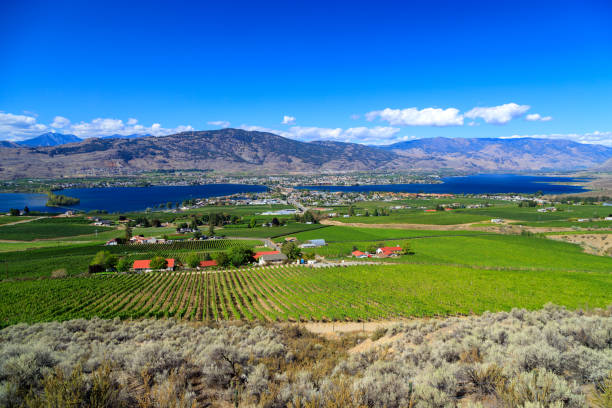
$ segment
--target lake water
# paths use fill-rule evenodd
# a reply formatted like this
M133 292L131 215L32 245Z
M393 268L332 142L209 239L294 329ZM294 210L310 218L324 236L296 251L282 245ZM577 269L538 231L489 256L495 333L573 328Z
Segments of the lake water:
M496 175L476 175L461 177L452 177L440 178L444 182L440 184L398 184L343 186L303 186L298 188L317 190L353 192L368 192L379 191L383 192L434 193L467 194L523 193L528 194L541 191L545 194L567 194L588 191L581 187L568 185L550 184L556 182L574 182L582 180L572 178L562 177L529 176L500 174Z
M227 184L209 184L207 185L181 186L120 187L98 188L67 189L57 193L80 199L80 204L69 208L85 211L96 210L105 210L109 212L123 212L144 210L149 207L154 207L167 202L178 203L188 199L230 195L238 193L259 192L267 192L267 187L259 185ZM0 211L4 212L12 208L22 209L27 205L32 211L64 211L60 209L45 206L46 196L38 194L8 193L0 195Z
M258 185L224 184L211 184L207 185L183 186L119 187L109 188L69 189L63 190L61 194L81 199L80 204L71 208L85 211L94 210L106 210L110 212L123 212L144 210L148 207L154 207L169 201L174 203L193 198L201 198L251 192L264 192L268 188ZM521 176L514 175L474 175L474 176L442 178L443 184L400 184L345 186L304 186L298 188L307 188L316 190L363 192L377 191L398 192L413 192L466 194L505 193L533 193L540 191L546 194L557 194L578 193L586 190L581 187L566 185L550 184L556 182L571 182L579 180L564 177ZM15 193L0 193L0 211L5 212L12 208L23 209L26 205L33 211L64 211L56 208L45 207L46 196L39 194Z

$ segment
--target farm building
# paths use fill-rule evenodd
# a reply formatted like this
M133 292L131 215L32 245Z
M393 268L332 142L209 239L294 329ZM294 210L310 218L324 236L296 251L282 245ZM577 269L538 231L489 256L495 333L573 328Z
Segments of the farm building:
M399 255L402 249L401 247L397 246L395 247L382 247L377 249L376 253L378 257L384 257L395 256Z
M150 264L151 260L138 260L134 261L132 269L137 272L140 272L151 271ZM167 263L167 265L166 270L170 271L174 271L176 266L178 266L178 264L179 263L175 262L175 259L169 258L170 259L166 259Z
M324 239L315 239L307 241L305 243L301 245L301 248L312 248L324 246L326 245L326 243Z
M361 251L355 250L357 251L353 251L352 254L353 257L362 258L366 258L370 257L370 255Z
M218 264L216 260L208 260L206 261L201 261L199 264L199 268L204 268L211 267L219 265Z
M288 259L286 255L282 253L278 253L276 254L266 254L259 257L259 265L266 266L264 265L282 264L287 263Z
M113 238L105 243L105 246L113 246L118 245L119 241L117 238Z
M281 252L276 250L277 251L264 251L256 252L253 257L255 260L259 260L260 257L264 255L273 255L278 254Z

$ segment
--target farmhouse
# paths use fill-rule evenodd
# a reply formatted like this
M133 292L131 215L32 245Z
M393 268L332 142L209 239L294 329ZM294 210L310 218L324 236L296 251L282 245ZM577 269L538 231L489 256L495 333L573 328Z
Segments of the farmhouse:
M352 252L352 256L358 258L366 258L371 257L371 255L358 250L356 250Z
M138 260L134 261L132 269L137 272L142 272L151 271L150 264L151 260ZM167 265L166 270L170 271L174 271L176 266L178 266L174 259L170 258L171 259L166 259Z
M105 243L105 246L113 246L118 245L119 241L117 238L113 238Z
M276 250L274 251L264 251L256 252L253 257L256 261L257 260L264 255L275 255L280 253L281 252Z
M286 255L282 253L279 253L275 254L265 254L260 256L259 259L259 265L266 266L264 265L282 264L287 263L288 259Z
M399 255L402 249L401 247L397 246L395 247L382 247L377 249L376 253L378 257L386 257L395 256Z
M204 268L211 267L219 265L218 264L216 260L208 260L206 261L201 261L199 264L199 268Z

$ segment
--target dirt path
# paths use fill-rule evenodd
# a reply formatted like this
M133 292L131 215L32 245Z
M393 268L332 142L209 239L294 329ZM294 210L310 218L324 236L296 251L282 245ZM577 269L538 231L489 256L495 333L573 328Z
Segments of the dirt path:
M10 223L0 224L0 227L6 226L13 225L30 222L32 221L39 220L45 218L49 218L47 217L38 217L34 218L28 219L12 222Z
M489 232L505 234L519 234L525 230L535 233L558 232L564 232L575 231L570 227L530 227L508 224L520 221L506 220L506 223L502 224L482 225L482 221L473 223L445 225L419 224L400 223L384 224L348 223L325 219L320 221L322 225L341 226L345 226L363 228L392 229L427 230L460 231L472 231Z

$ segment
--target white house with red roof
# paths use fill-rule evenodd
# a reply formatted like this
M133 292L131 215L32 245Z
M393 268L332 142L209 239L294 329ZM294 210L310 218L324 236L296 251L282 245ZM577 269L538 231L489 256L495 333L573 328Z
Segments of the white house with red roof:
M397 256L401 253L402 249L399 245L394 247L382 247L377 249L376 253L378 257L384 257Z

